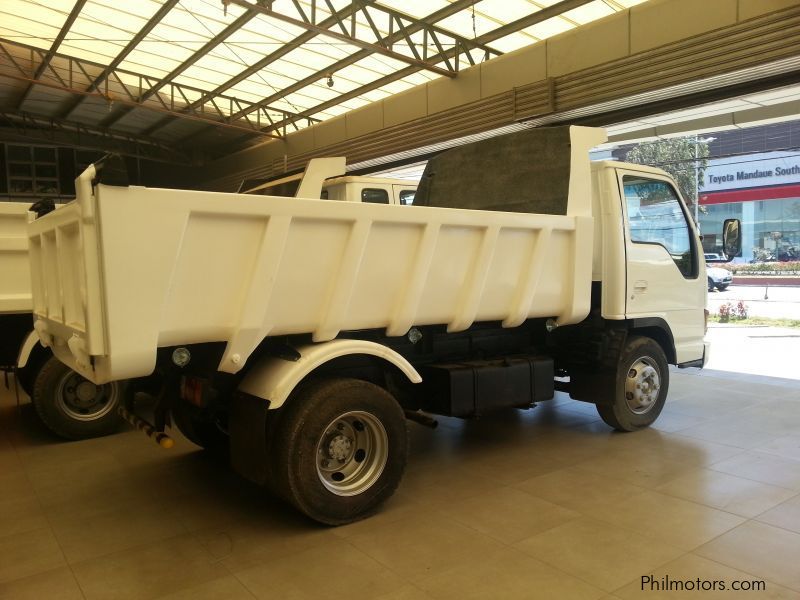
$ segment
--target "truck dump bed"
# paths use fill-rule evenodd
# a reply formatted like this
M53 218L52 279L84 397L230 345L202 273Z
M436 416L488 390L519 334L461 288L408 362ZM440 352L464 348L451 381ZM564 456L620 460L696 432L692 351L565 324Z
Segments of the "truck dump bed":
M584 319L590 304L592 233L589 148L605 140L603 131L572 127L568 211L564 216L446 208L397 206L92 184L96 169L92 166L76 180L77 200L29 224L35 325L42 339L62 361L96 383L143 376L153 371L158 347L217 341L228 343L219 370L236 373L256 347L266 336L311 333L315 342L333 339L342 330L383 329L391 336L403 335L414 325L445 324L451 332L462 330L479 321L501 321L505 327L517 326L530 317L554 317L564 324Z
M0 265L2 265L0 279L0 314L30 312L32 304L30 284L30 266L28 258L28 244L26 230L28 208L31 203L23 202L0 202Z

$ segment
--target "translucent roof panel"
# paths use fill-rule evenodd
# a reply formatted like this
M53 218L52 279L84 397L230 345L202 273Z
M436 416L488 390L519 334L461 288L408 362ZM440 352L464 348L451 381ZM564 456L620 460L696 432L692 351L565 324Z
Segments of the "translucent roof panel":
M527 27L510 27L500 35L494 33L500 28L535 14L560 0L480 0L435 22L437 40L425 32L431 14L451 8L453 0L379 0L366 6L361 3L354 7L349 0L277 0L256 5L255 0L232 0L224 7L222 0L179 0L167 11L160 11L169 0L87 0L58 48L58 53L97 65L87 70L94 75L113 62L118 65L114 78L135 89L141 83L146 92L148 79L158 82L162 101L173 103L176 111L188 102L222 95L209 111L230 115L259 102L274 117L284 111L326 119L439 77L448 66L440 52L451 53L458 40L483 39L497 53L509 52L638 4L644 0L597 0ZM75 7L75 0L0 0L0 38L48 51ZM475 47L469 52L475 63L485 60L484 51ZM344 11L349 14L338 24L331 11ZM427 68L419 68L418 56L430 62ZM460 69L469 63L463 53L459 59ZM85 91L85 77L79 86L78 93ZM398 15L405 29L399 33ZM345 38L354 33L356 40Z
M150 18L159 10L161 3L148 0L141 2L120 3L107 0L90 0L85 5L72 27L60 50L63 53L96 62L106 63L111 62L147 23ZM141 60L128 65L138 71L144 68L144 73L150 75L159 75L163 70L153 58L156 54L145 54L145 48L140 45L134 50L144 55ZM171 53L164 56L170 57Z

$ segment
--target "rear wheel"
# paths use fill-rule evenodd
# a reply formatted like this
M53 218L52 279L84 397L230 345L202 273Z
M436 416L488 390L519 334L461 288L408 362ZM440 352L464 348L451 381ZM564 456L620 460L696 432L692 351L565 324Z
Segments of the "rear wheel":
M53 356L45 363L36 376L31 397L35 409L42 422L53 432L63 438L75 440L102 436L115 432L123 421L116 411L123 393L124 382L114 382L98 386L70 369Z
M605 423L619 431L633 431L649 426L656 420L663 408L668 391L669 381L669 371L665 355L658 343L648 337L631 336L628 340L618 362L613 393L610 398L611 402L597 404L598 412Z
M354 379L326 379L308 383L295 392L279 416L271 446L272 470L274 487L284 498L312 519L328 525L339 525L355 521L368 516L393 494L403 475L407 458L407 432L404 413L393 397L380 386Z

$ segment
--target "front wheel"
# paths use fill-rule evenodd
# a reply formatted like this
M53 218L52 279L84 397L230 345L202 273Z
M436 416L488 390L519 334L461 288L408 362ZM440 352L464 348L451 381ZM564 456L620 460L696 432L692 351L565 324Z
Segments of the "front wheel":
M715 284L713 280L709 277L708 278L708 292L713 292L715 288Z
M124 382L114 382L98 386L70 369L53 356L41 368L35 378L31 400L40 419L55 434L66 439L77 440L102 436L115 432L123 421L116 411L122 397Z
M717 287L717 288L720 292L724 292L728 288L728 284L723 284L715 286Z
M297 390L279 414L272 442L272 467L275 488L284 498L312 519L327 525L341 525L361 519L375 511L379 505L391 496L400 482L407 461L407 432L404 413L393 397L383 388L368 382L352 379L323 379L308 383Z
M633 431L649 426L656 420L663 408L668 391L669 381L669 371L665 355L658 343L648 337L632 336L629 337L618 362L615 380L615 387L609 403L596 404L598 412L605 423L619 431Z

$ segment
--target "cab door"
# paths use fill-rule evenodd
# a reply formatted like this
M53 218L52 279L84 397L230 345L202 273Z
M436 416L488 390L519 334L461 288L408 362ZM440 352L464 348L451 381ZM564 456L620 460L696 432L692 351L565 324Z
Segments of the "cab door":
M693 361L703 357L703 341L705 326L706 283L697 232L685 206L671 181L656 174L619 170L618 174L625 221L627 267L626 284L626 317L630 319L663 319L669 327L674 340L678 363Z

